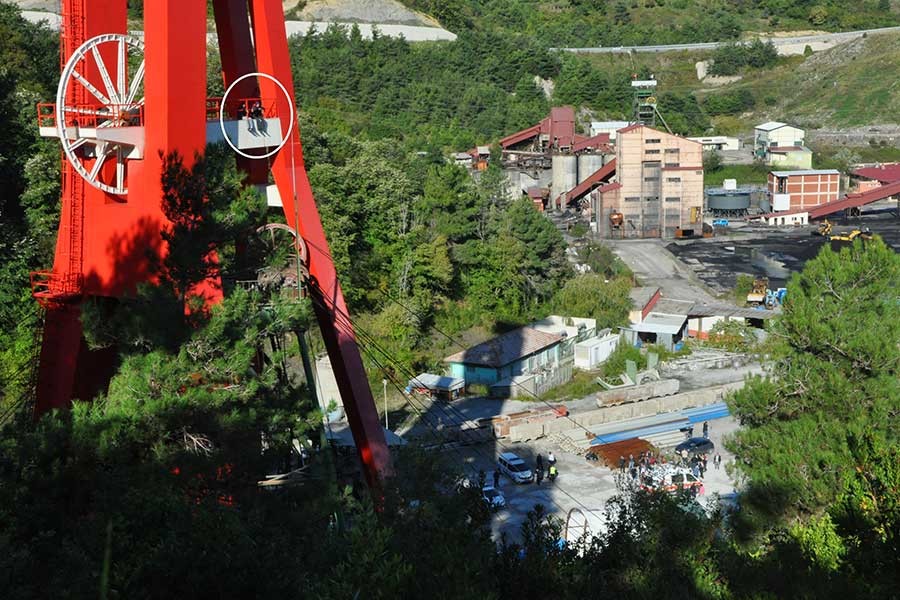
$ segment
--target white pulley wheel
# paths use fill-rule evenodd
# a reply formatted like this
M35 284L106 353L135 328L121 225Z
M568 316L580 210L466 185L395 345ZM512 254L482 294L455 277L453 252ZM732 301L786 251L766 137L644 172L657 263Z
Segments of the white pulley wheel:
M124 140L101 139L90 133L100 129L134 126L139 123L144 102L143 85L144 73L143 42L137 38L121 34L103 34L90 39L75 50L63 69L56 97L56 127L65 155L76 171L92 186L109 193L119 195L127 194L126 180L128 156L135 148ZM84 104L77 104L67 100L80 88L82 92L75 94L88 98ZM98 75L103 86L94 85L90 79L97 80L92 75ZM129 78L130 65L136 64L139 59L139 64ZM115 161L115 172L103 167Z

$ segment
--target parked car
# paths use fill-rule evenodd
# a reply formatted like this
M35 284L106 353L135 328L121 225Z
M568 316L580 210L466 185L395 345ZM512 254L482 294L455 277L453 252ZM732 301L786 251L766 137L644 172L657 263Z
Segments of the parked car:
M491 485L487 485L482 490L482 497L489 506L493 508L502 508L506 504L504 495L498 490Z
M525 461L513 452L506 452L499 455L498 459L498 463L500 470L516 483L528 483L533 480L534 474Z
M714 451L715 447L712 441L704 437L693 437L677 445L675 448L676 453L680 454L683 450L687 450L688 454L695 455L708 454Z

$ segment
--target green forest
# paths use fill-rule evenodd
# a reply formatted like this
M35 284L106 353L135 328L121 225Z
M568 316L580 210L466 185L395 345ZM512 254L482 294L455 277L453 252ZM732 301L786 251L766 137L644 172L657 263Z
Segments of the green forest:
M250 233L274 218L255 194L244 189L231 154L216 146L189 171L178 156L166 157L164 209L174 223L163 235L176 251L158 265L159 282L118 303L90 302L81 311L88 344L116 351L119 365L107 392L32 422L27 411L41 311L29 292L28 273L50 265L58 220L59 144L37 138L34 105L54 96L59 61L56 35L24 21L10 4L0 4L0 325L0 597L5 598L584 598L893 598L900 587L900 349L900 256L878 239L834 252L828 247L788 284L788 301L763 350L773 367L727 401L743 428L730 442L743 488L738 507L706 514L685 497L643 493L619 496L606 507L608 529L578 542L560 546L562 523L536 505L516 541L491 539L492 512L475 490L457 486L465 473L452 456L410 447L393 451L394 470L378 506L323 440L322 416L299 370L299 339L318 345L309 302L271 291L247 291L234 284L260 269L281 269L290 257ZM489 141L543 117L550 105L568 102L616 115L628 110L627 73L609 72L477 30L452 44L415 45L382 37L369 41L331 30L291 41L306 165L372 381L399 380L459 349L442 334L480 339L554 310L597 318L602 328L626 319L632 275L603 245L585 249L594 273L578 276L570 269L561 233L526 201L509 201L499 171L488 168L477 181L443 159L447 151ZM212 248L219 256L227 298L212 310L183 311L192 286L208 272ZM294 439L305 447L305 466L296 483L274 491L257 484L268 473L295 467ZM703 128L707 114L691 95L668 97L688 128ZM556 93L549 101L534 84L534 76L556 79ZM210 93L220 89L216 62L210 61ZM193 182L205 181L202 198Z
M900 14L889 0L862 0L850 3L839 0L470 0L402 0L405 5L437 18L445 27L457 33L468 30L492 31L513 34L525 33L549 47L579 47L649 45L736 40L744 32L790 31L814 29L833 31L862 29L895 25L900 21Z

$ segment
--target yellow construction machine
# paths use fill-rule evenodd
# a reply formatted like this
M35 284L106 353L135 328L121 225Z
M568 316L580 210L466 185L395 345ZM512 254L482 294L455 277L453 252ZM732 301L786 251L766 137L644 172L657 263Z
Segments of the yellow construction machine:
M826 236L830 236L833 228L833 224L826 219L823 223L819 224L818 230L812 232L815 235Z
M852 243L857 238L867 241L871 240L873 236L870 230L867 228L863 230L855 229L850 232L844 233L838 233L830 236L830 242L847 242Z

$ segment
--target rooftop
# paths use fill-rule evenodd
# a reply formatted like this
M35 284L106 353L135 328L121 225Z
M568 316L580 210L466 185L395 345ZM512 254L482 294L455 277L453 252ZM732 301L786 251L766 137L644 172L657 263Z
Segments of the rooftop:
M522 327L506 333L468 349L445 358L445 362L484 366L494 368L500 368L521 358L534 354L563 340L565 336L542 332L530 327Z
M776 122L767 122L762 124L755 127L756 130L771 131L783 127L788 126L784 123L780 122Z
M785 146L783 147L770 147L767 149L769 153L776 153L799 152L807 152L811 153L812 151L808 148L801 146Z
M647 306L652 299L659 291L659 287L635 287L630 290L629 295L635 308L642 309Z
M803 170L781 171L771 171L771 174L777 177L785 177L811 175L832 175L836 174L839 175L839 171L835 169L823 169L821 170Z
M653 312L650 312L641 323L633 323L624 329L640 332L670 334L675 334L681 331L687 319L687 315L676 315Z
M896 181L900 181L900 163L880 165L870 167L861 168L852 171L852 175L877 181L883 183L891 183Z
M464 387L465 383L463 379L446 376L442 376L429 373L421 373L409 381L409 385L415 387L424 387L430 389L449 390L460 389Z

